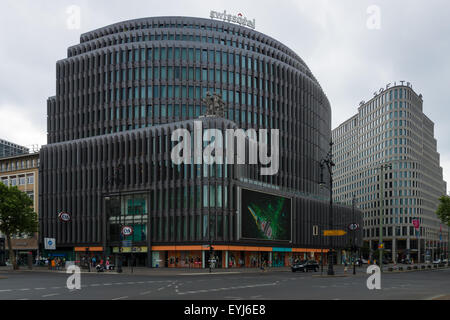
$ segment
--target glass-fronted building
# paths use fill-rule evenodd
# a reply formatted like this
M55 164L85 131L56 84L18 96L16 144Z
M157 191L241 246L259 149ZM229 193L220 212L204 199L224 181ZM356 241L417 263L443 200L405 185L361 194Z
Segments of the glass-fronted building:
M68 48L68 57L57 63L57 95L48 99L48 145L41 150L41 237L56 237L58 249L87 254L134 256L140 265L204 267L208 245L213 242L217 267L256 266L267 260L277 266L287 265L294 256L317 257L328 248L328 239L320 235L328 226L328 190L319 188L320 160L326 155L331 135L331 111L329 103L319 84L301 58L283 44L261 33L233 24L208 19L181 17L157 17L122 22L83 34L79 45ZM175 143L171 138L174 131L182 128L193 134L195 125L200 122L203 129L278 129L280 133L279 171L274 175L261 175L261 166L228 164L174 164L170 157ZM207 112L204 102L207 92L220 94L225 104L225 117L201 117ZM351 208L336 205L334 222L341 228L353 220ZM72 221L62 222L56 215L62 211L71 213ZM335 247L345 247L351 239L347 236L335 240Z
M27 154L29 153L29 149L25 147L18 145L2 139L0 139L0 158L7 157L11 157L17 155L23 154Z
M382 232L385 259L394 262L399 262L409 259L418 262L431 261L442 256L446 252L449 232L442 224L435 213L441 196L446 194L446 183L443 179L443 171L440 165L440 157L437 151L437 142L434 136L434 123L423 113L423 97L415 92L410 84L402 82L390 84L367 102L362 102L356 114L333 130L334 150L336 158L334 189L334 201L348 203L355 197L358 206L364 213L364 225L363 229L365 256L377 259L379 255L380 232Z

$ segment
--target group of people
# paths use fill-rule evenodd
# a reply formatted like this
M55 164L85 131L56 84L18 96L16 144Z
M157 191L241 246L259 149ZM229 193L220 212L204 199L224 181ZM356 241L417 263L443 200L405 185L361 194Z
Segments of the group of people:
M50 257L45 260L45 264L47 265L50 270L62 270L65 268L66 260L65 258L61 258L57 257L58 258L52 258Z

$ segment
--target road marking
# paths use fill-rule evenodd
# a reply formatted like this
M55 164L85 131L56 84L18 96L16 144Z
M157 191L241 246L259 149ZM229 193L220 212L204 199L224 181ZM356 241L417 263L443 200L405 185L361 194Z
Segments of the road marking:
M109 286L113 284L111 283L107 283L103 284L105 286Z
M89 286L93 287L97 287L101 285L99 284L92 284Z
M146 295L151 293L153 291L148 291L140 293L140 295Z
M0 292L10 292L13 290L9 289L4 289L6 290L0 290Z
M27 291L31 290L28 288L24 288L26 289L19 289L19 291Z
M190 294L201 293L217 291L233 290L242 289L259 287L268 286L272 286L277 285L277 281L276 283L260 284L251 285L241 286L232 287L224 288L219 288L204 290L189 291L183 292L178 292L179 295Z
M45 290L47 288L34 288L34 290Z
M49 297L59 295L59 293L52 293L54 294L49 294L41 296L44 297L42 298Z
M51 287L51 289L60 289L62 287Z
M146 282L143 281L141 281L136 283L140 284L144 284Z
M122 297L111 299L114 300L127 299L129 297L127 296L123 296L125 297Z
M207 272L209 273L189 273L177 274L180 275L213 275L230 274L239 274L242 272L217 272L211 273Z
M438 295L424 299L427 300L438 300L440 298L448 296L447 294L442 294Z
M16 299L19 300L23 300L21 301L30 300L27 298L22 298L20 299Z
M127 282L127 284L135 284L135 282Z

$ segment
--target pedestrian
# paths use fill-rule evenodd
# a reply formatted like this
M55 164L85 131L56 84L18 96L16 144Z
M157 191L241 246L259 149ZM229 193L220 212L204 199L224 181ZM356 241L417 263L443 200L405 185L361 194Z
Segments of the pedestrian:
M347 271L347 263L348 262L344 261L344 273L348 272Z
M51 262L51 268L52 270L55 269L56 264L55 259L52 259Z

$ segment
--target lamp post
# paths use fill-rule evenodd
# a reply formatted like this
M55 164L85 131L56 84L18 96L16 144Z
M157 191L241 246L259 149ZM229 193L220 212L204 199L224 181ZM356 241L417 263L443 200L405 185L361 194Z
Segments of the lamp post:
M332 169L335 164L332 159L332 149L333 143L331 140L329 144L330 148L326 157L320 161L321 173L320 185L325 187L325 183L323 177L323 170L326 165L329 175L329 190L330 194L329 211L329 229L332 230L333 226L333 216L332 209L333 205L332 194L332 185L333 181L332 176ZM333 244L331 235L329 238L328 268L327 275L334 275L332 256Z
M356 263L356 250L357 246L356 245L355 234L357 230L355 229L356 230L352 230L353 236L353 249L352 247L353 255L353 273L355 276L356 272L356 267L355 269ZM354 195L353 194L352 203L352 222L354 225L355 221L355 207L356 199Z
M105 183L107 188L107 192L108 196L103 197L105 201L104 203L103 224L104 228L103 237L103 260L106 264L106 257L107 243L108 235L107 235L109 220L110 203L111 199L109 196L109 188L110 186L117 187L119 192L119 215L121 215L121 195L120 191L124 180L123 174L124 174L122 165L119 164L113 168L114 171L112 175L105 178ZM118 274L122 272L122 263L121 258L122 260L121 254L119 249L119 256L117 270ZM106 201L108 201L108 206L106 205Z
M382 273L383 263L383 230L384 208L384 177L383 170L389 169L390 171L392 168L392 164L388 163L388 164L381 165L378 169L380 170L381 174L380 189L381 193L380 200L381 204L380 209L380 215L379 234L379 256L380 270Z

